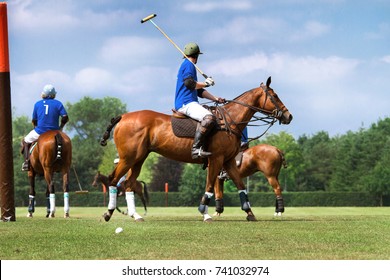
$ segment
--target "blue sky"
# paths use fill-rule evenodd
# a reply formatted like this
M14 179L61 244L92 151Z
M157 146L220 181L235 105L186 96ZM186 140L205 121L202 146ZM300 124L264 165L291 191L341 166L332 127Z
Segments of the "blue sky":
M8 0L8 11L12 103L14 115L30 115L44 85L50 83L56 87L59 101L75 103L86 95L97 99L107 96L117 97L127 104L128 111L150 109L169 114L173 105L177 71L183 57L150 22L141 24L140 20L150 14L156 13L155 22L181 47L190 42L198 42L203 53L198 62L199 69L215 79L216 85L209 90L215 95L231 99L256 86L272 75L272 86L294 116L293 122L287 126L276 125L270 129L271 133L285 131L297 137L304 134L311 135L323 130L333 136L367 127L382 118L389 117L390 99L390 2L386 0L355 1L337 0L286 0L264 1L254 0L208 1L82 0ZM261 134L263 129L249 128L250 138Z

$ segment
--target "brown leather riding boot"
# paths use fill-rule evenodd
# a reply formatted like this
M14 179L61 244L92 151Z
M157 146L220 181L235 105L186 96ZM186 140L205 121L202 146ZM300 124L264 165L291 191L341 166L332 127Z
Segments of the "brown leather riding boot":
M24 141L22 142L23 146L23 151L24 161L22 165L22 171L28 171L30 167L29 153L30 145L32 144L27 143Z
M198 125L197 129L195 133L194 141L191 154L193 159L199 158L199 157L203 158L211 156L213 154L210 152L204 151L202 147L203 147L204 141L206 137L216 125L216 118L215 116L210 114L211 115L206 115L203 119Z
M193 159L200 158L198 157L204 158L212 155L212 153L210 152L204 151L203 148L202 148L205 136L200 130L197 130L195 134L194 141L191 154Z

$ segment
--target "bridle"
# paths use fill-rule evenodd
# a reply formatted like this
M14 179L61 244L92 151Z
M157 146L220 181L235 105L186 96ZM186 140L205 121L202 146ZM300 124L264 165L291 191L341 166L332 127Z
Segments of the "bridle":
M216 110L219 112L223 119L225 124L225 130L236 135L240 137L242 136L242 131L234 131L231 127L232 124L236 126L244 123L249 126L262 126L269 125L266 129L261 135L254 138L249 139L248 143L249 142L257 139L263 136L278 119L281 124L281 118L284 113L289 110L286 108L281 108L276 101L273 95L269 92L270 88L264 85L260 85L265 94L265 98L262 107L258 107L247 104L237 100L227 100L227 102L232 102L241 105L250 109L255 112L251 120L246 122L241 122L237 123L233 121L229 123L226 118L226 115L228 115L232 121L233 119L225 108L216 104ZM274 105L275 109L271 111L264 109L268 99L269 98L273 105ZM249 125L250 122L259 122L260 121L264 123L260 125ZM260 117L256 116L256 112L265 115Z

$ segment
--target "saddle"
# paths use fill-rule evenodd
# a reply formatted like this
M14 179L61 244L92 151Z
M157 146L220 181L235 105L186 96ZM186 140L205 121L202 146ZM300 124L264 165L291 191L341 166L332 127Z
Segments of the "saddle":
M56 160L61 160L62 158L62 137L58 134L55 135L56 143ZM30 147L29 150L29 151L30 156L37 145L38 144L38 140L32 142ZM21 148L21 152L23 155L23 145Z
M194 138L197 126L199 121L195 120L176 110L172 109L173 113L171 117L171 123L173 131L176 137ZM217 124L214 130L223 130L225 125L222 121L224 117L220 111L216 109L218 107L212 106L208 106L202 105L207 109L215 116L217 120Z
M181 137L194 138L198 122L197 120L190 118L187 116L175 110L171 110L173 111L173 115L171 117L171 122L173 131L176 137Z

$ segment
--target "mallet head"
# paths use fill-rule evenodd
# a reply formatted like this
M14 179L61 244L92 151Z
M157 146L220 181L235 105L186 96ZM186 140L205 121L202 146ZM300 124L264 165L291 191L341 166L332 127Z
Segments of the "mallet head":
M157 16L156 14L152 14L146 17L141 20L141 23L143 23L150 20L151 19Z

